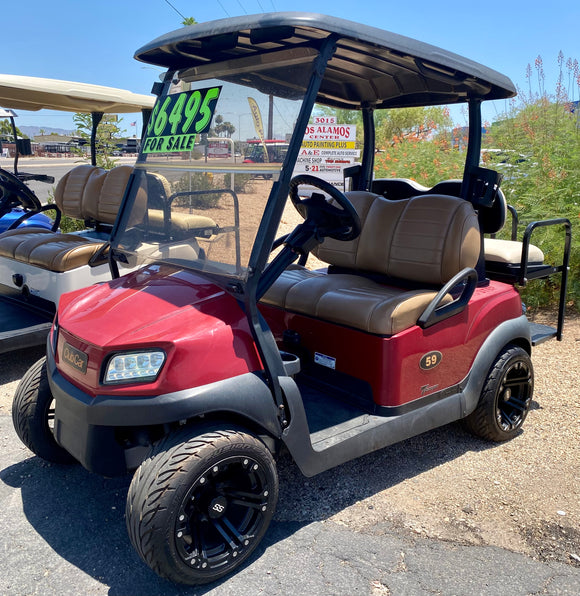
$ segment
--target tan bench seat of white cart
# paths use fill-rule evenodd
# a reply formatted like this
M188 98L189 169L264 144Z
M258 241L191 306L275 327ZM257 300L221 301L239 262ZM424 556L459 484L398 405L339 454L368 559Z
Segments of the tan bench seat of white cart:
M55 191L55 202L65 216L112 225L115 220L129 177L134 169L130 166L120 166L108 171L91 165L81 165L70 170L59 182ZM62 234L34 228L20 228L0 234L0 256L56 272L65 272L87 264L107 242L96 235L92 241L90 235Z

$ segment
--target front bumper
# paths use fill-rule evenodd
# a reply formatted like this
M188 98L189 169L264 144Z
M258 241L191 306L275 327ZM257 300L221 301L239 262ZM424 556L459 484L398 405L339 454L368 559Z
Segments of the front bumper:
M199 416L218 412L244 417L273 437L280 438L281 431L276 408L270 391L262 375L258 373L249 373L221 381L177 392L154 396L123 396L99 395L92 397L80 390L61 375L55 363L50 346L47 352L47 368L49 384L56 404L55 413L54 432L56 441L79 461L87 470L106 476L116 476L123 475L139 466L149 452L150 444L145 439L138 444L127 444L123 429L137 430L155 427L160 428Z

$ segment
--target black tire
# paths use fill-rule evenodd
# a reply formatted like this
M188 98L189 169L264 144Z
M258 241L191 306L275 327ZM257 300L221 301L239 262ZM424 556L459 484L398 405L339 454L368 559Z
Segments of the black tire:
M529 355L523 348L513 345L508 345L498 356L490 370L482 391L477 407L464 421L468 430L474 434L485 439L498 442L508 440L514 437L518 434L529 411L532 399L534 382L533 366Z
M259 439L240 429L205 428L196 432L188 429L170 434L161 441L136 471L128 492L126 510L126 523L131 542L141 557L158 575L178 583L194 585L208 583L230 573L247 559L260 542L268 527L274 512L278 496L278 481L275 463L270 452Z
M54 402L47 379L46 362L45 356L30 367L18 385L12 405L12 417L15 430L22 442L34 453L41 458L47 461L60 464L69 464L77 461L66 450L57 444L53 433L54 409Z

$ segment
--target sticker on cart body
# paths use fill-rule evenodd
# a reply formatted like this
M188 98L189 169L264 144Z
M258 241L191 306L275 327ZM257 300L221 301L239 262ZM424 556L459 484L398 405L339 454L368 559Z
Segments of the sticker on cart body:
M336 368L336 359L332 357L316 352L315 353L314 358L314 362L319 365L324 366L333 370Z

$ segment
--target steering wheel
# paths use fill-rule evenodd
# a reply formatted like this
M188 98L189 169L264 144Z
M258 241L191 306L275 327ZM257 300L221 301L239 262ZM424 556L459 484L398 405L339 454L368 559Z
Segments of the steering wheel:
M0 168L0 217L9 212L12 208L20 206L29 211L39 211L41 208L41 203L31 189L22 182L14 175Z
M305 220L312 222L316 226L318 235L324 237L329 237L342 241L354 240L360 234L361 228L360 219L353 205L344 194L331 184L319 178L306 174L294 176L290 182L289 193L292 203ZM330 203L321 194L313 193L311 197L306 199L300 199L297 188L302 185L311 185L331 196L340 208Z

